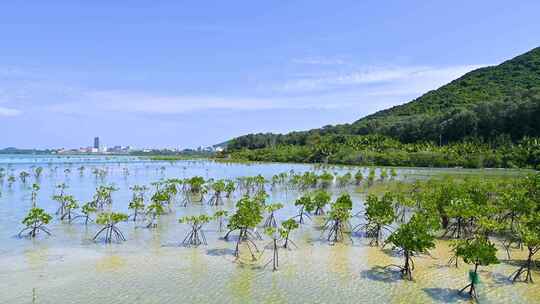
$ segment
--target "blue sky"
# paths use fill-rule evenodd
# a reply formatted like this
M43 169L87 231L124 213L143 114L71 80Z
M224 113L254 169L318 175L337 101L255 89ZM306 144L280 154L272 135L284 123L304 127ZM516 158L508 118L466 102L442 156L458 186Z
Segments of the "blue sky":
M358 1L52 1L4 1L0 6L0 147L75 147L91 145L93 136L99 135L106 145L133 145L139 147L190 147L217 143L242 134L262 131L285 132L354 121L375 111L406 102L477 67L499 63L540 45L540 1Z

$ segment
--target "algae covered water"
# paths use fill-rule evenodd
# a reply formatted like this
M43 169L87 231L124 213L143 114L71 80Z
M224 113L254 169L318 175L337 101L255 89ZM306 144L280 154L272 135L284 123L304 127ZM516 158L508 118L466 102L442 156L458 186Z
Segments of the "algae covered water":
M82 203L91 200L98 185L113 184L119 189L112 196L114 210L127 213L133 185L148 185L160 179L199 176L216 179L221 178L233 179L261 174L268 179L281 172L300 172L321 170L315 166L295 164L237 164L201 161L156 162L133 157L75 156L0 156L0 166L5 174L0 187L0 303L352 303L430 303L469 302L456 291L467 283L469 266L463 265L457 269L447 265L449 254L448 241L439 241L430 256L417 257L413 282L401 280L397 274L382 268L387 265L401 263L401 257L390 250L369 246L367 241L355 235L352 243L330 245L321 236L322 217L314 217L295 231L293 238L299 248L280 251L280 269L275 272L263 267L270 257L269 250L260 254L257 261L237 260L233 256L234 242L226 242L214 221L204 227L208 245L195 248L180 246L181 241L189 231L189 226L178 223L178 218L183 215L212 214L217 208L204 204L193 203L184 208L178 201L171 213L161 216L156 229L146 229L142 223L125 222L118 224L128 241L108 244L91 241L99 226L94 223L86 225L80 221L70 224L54 219L48 226L53 236L42 235L34 239L18 238L17 234L24 226L20 223L31 206L31 184L38 181L40 187L37 198L37 205L53 215L59 205L52 198L58 184L65 183L68 187L64 190ZM504 261L503 251L499 250L500 264L483 268L480 274L479 298L482 303L540 303L540 284L511 284L507 277L517 267ZM270 202L281 202L285 206L275 214L279 222L298 214L293 201L300 195L295 189L267 187ZM334 200L343 191L349 192L353 200L353 213L362 212L364 193L351 185L344 188L331 187ZM398 179L429 176L438 170L397 169ZM32 172L37 167L43 167L43 172L37 180L33 175L24 183L19 180L20 171ZM241 194L235 192L232 197L224 201L223 209L232 210ZM355 172L358 168L337 167L330 170L337 173ZM467 174L471 171L451 169L447 173ZM262 249L269 240L260 240L258 244ZM8 182L9 174L17 177L16 181ZM517 250L512 254L518 257L526 254ZM353 224L360 222L360 218L353 218ZM107 173L97 175L96 170Z

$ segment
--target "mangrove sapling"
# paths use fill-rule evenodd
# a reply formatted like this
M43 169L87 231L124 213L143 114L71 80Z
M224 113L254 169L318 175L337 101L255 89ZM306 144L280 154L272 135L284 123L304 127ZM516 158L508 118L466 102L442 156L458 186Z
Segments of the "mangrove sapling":
M46 234L51 235L51 232L47 229L45 225L49 223L52 218L52 216L46 213L43 209L36 207L32 207L29 212L23 220L22 222L26 227L19 232L19 237L22 237L26 232L26 235L32 238L36 237L39 231L45 232Z
M205 182L204 178L199 176L195 176L187 180L187 182L189 186L189 191L191 196L191 200L197 202L202 202L204 198L204 188L203 186ZM192 199L195 197L199 196L200 197L196 199Z
M58 191L60 192L56 195L59 196L60 196L60 197L64 195L65 189L69 188L69 186L68 185L64 183L59 183L61 184L56 185L56 189L60 190Z
M265 190L265 186L266 180L263 176L259 174L260 175L255 176L254 180L256 188L255 190L258 192L264 191Z
M282 181L280 175L276 175L278 174L274 175L273 175L271 179L271 188L272 190L276 188L278 184L280 184Z
M236 190L236 187L234 181L230 180L227 180L225 186L226 198L231 198L232 193Z
M79 206L75 198L71 195L65 195L64 194L63 199L65 202L64 209L64 213L60 218L60 220L64 220L67 219L70 224L72 221L77 215L73 210L74 210L80 207Z
M380 180L383 181L387 179L388 177L388 173L386 168L382 168L380 171Z
M147 210L145 214L148 220L148 222L146 226L146 228L156 228L157 226L157 220L161 215L165 213L165 210L162 203L160 201L156 201L152 200L151 204L147 206Z
M212 183L210 186L213 191L213 193L208 202L209 206L215 206L222 205L223 201L221 196L225 189L226 184L223 180L219 180L217 181Z
M113 240L113 238L118 242L127 240L126 239L118 227L116 225L120 222L125 221L129 218L126 214L114 212L104 212L99 214L96 220L96 223L103 226L96 234L93 239L95 242L101 234L104 233L104 241L107 243L111 243Z
M281 223L281 227L279 228L279 232L283 241L283 248L290 249L289 243L297 247L297 246L294 241L293 242L290 238L290 234L291 232L299 227L299 225L295 220L291 218Z
M527 259L523 265L513 273L510 275L512 282L521 281L528 283L533 283L532 275L533 261L534 255L540 251L540 212L537 211L526 217L522 217L519 222L516 232L518 237L526 248L528 252Z
M392 180L396 179L397 175L397 172L395 168L391 168L390 171L390 177Z
M266 204L266 200L270 197L269 196L264 189L259 189L253 197L253 200L259 203L263 206L267 205Z
M435 247L434 237L432 233L433 226L425 214L414 214L410 221L402 225L387 238L385 244L391 244L394 250L397 250L403 254L404 258L404 264L403 266L391 264L385 267L394 267L398 268L403 278L410 280L412 280L412 272L414 269L414 265L413 256L420 254L427 253L428 250Z
M273 271L277 270L279 266L279 249L278 242L280 241L281 237L281 236L276 227L266 227L265 230L265 234L269 236L272 240L263 248L271 248L272 254L272 258L262 267L265 268L271 263L272 263Z
M510 232L514 232L520 216L524 215L528 215L530 211L534 209L536 204L531 198L525 186L522 181L518 181L513 184L509 189L505 189L500 198L501 206L504 211L502 218L502 220L508 221L509 223Z
M147 186L143 185L144 186L138 185L134 185L129 188L132 192L132 197L134 198L139 197L144 199L146 191L150 190L149 189Z
M298 214L293 218L298 218L298 223L303 224L304 222L304 217L306 217L311 220L311 217L309 213L313 211L315 206L314 205L312 199L310 195L307 194L302 196L295 201L295 206L299 207L299 211Z
M40 189L40 187L37 183L33 183L35 184L32 184L31 199L32 206L35 207L37 203L37 194Z
M332 184L334 179L334 176L329 172L325 171L319 176L321 188L325 189L329 188Z
M354 177L355 181L355 183L357 186L361 185L361 183L364 177L363 176L362 170L360 169L355 173Z
M172 211L169 205L169 203L171 195L166 189L160 189L153 194L150 200L153 203L161 205L163 211L167 210L168 212Z
M370 168L369 171L367 181L368 186L372 186L375 180L376 175L375 170L374 168Z
M61 218L63 217L66 211L66 203L67 205L66 195L62 194L63 195L55 195L53 196L53 200L57 201L59 204L56 214Z
M449 205L445 207L445 211L446 215L450 218L449 224L443 234L443 238L447 236L451 238L459 239L468 237L472 234L474 230L472 225L472 219L481 213L479 209L480 207L471 200L466 198L461 199L452 200Z
M163 190L168 193L168 199L166 203L167 204L167 208L169 212L173 210L172 209L171 207L174 203L178 193L178 185L182 182L178 179L169 179L165 181L165 186Z
M215 212L213 217L215 218L218 223L218 231L222 233L223 229L225 219L228 215L228 211L223 210L219 210Z
M188 187L183 187L182 192L182 197L181 206L185 207L192 202L191 194L190 193L189 189L186 188Z
M349 194L345 193L338 197L336 201L331 205L331 209L328 213L326 222L323 227L323 236L326 232L326 240L332 243L340 242L344 241L346 234L352 243L353 241L350 235L351 230L349 222L350 217L351 219L352 201Z
M262 214L263 210L263 205L247 196L245 196L236 203L237 211L231 216L227 226L229 230L223 239L227 240L231 232L238 230L239 234L236 244L234 254L238 259L240 252L240 245L245 242L251 254L252 259L256 260L255 252L260 252L253 239L258 238L254 232L255 227L261 222L263 218Z
M187 236L186 236L182 242L182 245L189 247L193 246L197 247L202 244L207 245L207 241L202 227L212 219L210 216L202 214L204 215L192 216L185 216L179 219L179 223L184 223L190 225L191 229Z
M31 238L35 238L40 231L44 232L49 235L51 235L50 231L44 226L49 223L52 218L52 216L48 214L41 208L37 208L37 192L39 191L39 187L37 184L33 184L32 187L32 196L31 194L32 207L22 222L26 227L19 232L17 236L21 237L25 234Z
M8 183L8 187L11 188L13 184L16 180L15 176L13 175L9 175L7 179Z
M22 183L25 184L26 182L27 177L31 175L29 173L25 171L21 171L19 174L19 177Z
M321 189L320 190L316 190L312 195L312 202L315 208L315 210L314 214L317 215L324 215L325 213L324 209L329 203L331 199L331 198L330 194L326 191Z
M367 237L371 238L370 245L373 246L378 246L383 234L383 229L390 231L388 227L395 219L395 214L393 206L393 198L391 192L386 192L380 199L374 195L369 195L366 201L365 216L367 223L364 227Z
M130 202L129 201L128 209L133 210L133 212L130 216L133 220L135 223L137 220L137 218L140 213L143 212L145 207L144 202L144 198L140 196L134 196Z
M85 203L81 208L82 215L77 215L71 220L73 221L78 218L84 218L84 222L86 226L90 220L91 221L93 220L90 218L90 214L97 212L97 210L95 202L94 203L93 201Z
M347 172L347 173L341 176L338 176L337 180L338 184L338 187L343 188L347 186L351 181L352 177L352 174L349 172Z
M274 203L265 206L265 209L269 214L263 225L263 228L273 227L277 227L277 225L274 212L276 211L283 208L283 204L279 203Z
M43 170L43 168L41 167L36 167L35 169L34 167L34 171L33 169L35 179L37 180L41 177Z
M93 201L94 200L98 209L102 211L105 206L111 206L112 204L112 194L113 192L118 190L118 189L111 185L110 186L106 186L100 185L96 190L96 194L95 192Z
M459 241L456 250L456 255L462 258L465 263L474 265L474 271L469 271L469 277L470 283L459 291L459 294L463 293L466 289L469 289L467 293L473 299L477 300L477 295L476 286L479 282L478 269L479 266L486 266L499 263L496 254L497 250L494 244L489 241L489 239L482 237L477 237L473 239L463 240Z

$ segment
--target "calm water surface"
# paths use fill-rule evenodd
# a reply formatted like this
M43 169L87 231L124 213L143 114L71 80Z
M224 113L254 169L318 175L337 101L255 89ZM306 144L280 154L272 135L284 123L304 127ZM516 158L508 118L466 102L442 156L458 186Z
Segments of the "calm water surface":
M56 219L48 226L53 233L52 237L39 237L34 240L20 239L15 236L23 227L20 222L30 207L30 190L34 176L24 185L18 179L18 172L40 166L45 168L39 182L38 205L53 214L58 204L52 200L56 185L63 182L70 185L66 192L73 195L81 202L90 201L97 185L114 183L119 189L113 196L113 210L126 212L131 195L129 187L135 184L146 185L163 178L201 176L208 178L232 178L261 174L268 178L277 173L293 170L299 172L316 169L308 165L286 164L231 164L203 161L153 162L131 157L83 156L79 157L23 156L0 156L0 167L17 177L17 181L9 188L6 177L1 185L0 208L0 303L368 303L430 303L469 302L457 295L457 290L467 283L468 266L463 265L458 269L446 266L449 257L447 241L440 241L430 256L417 258L413 282L402 281L395 273L382 271L379 267L394 263L401 264L401 258L390 251L368 246L366 241L355 236L353 244L332 246L321 239L320 218L309 221L293 234L299 249L280 252L280 269L276 272L261 267L270 257L268 250L257 262L235 262L232 254L235 243L223 241L215 223L207 224L205 231L209 244L198 248L186 248L179 245L189 228L176 222L180 216L188 214L213 213L216 207L193 205L186 208L176 205L173 213L162 216L156 229L151 230L140 227L142 223L123 223L119 225L128 240L124 243L107 245L90 241L98 228L96 224L62 223ZM540 303L540 284L510 284L507 278L516 266L504 261L505 255L499 250L499 258L504 260L498 265L482 268L479 293L481 303ZM298 194L290 190L273 190L268 189L271 202L284 202L286 207L276 213L279 220L287 219L297 213L293 203ZM435 171L426 169L398 169L400 178L433 175ZM351 187L346 190L352 194L355 213L363 209L363 195ZM91 174L93 168L108 169L108 175L102 179ZM237 196L225 203L225 208L233 210ZM342 174L354 168L331 169ZM525 252L515 251L512 255L523 258ZM77 169L81 166L86 168L82 176ZM334 189L334 197L344 190ZM540 281L540 273L534 272L534 276ZM471 170L457 171L466 174ZM262 248L267 241L260 241Z

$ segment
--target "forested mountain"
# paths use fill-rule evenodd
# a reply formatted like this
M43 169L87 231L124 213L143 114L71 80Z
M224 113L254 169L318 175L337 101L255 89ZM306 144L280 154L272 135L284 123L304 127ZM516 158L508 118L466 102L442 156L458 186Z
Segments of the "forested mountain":
M286 135L272 134L252 134L239 137L229 143L229 149L260 148L282 144L304 145L310 143L310 138L331 134L353 134L357 135L376 134L386 135L399 140L404 143L411 143L421 141L430 141L448 143L474 137L489 143L503 136L516 142L525 136L540 137L540 47L496 66L477 69L435 90L431 91L408 103L375 113L350 124L331 126L300 132L292 132Z
M496 66L481 68L468 73L461 77L408 103L375 113L352 123L284 134L250 134L233 139L228 144L228 153L234 157L252 160L317 162L322 161L352 164L369 164L427 166L510 167L540 167L540 76L540 47L528 52Z

